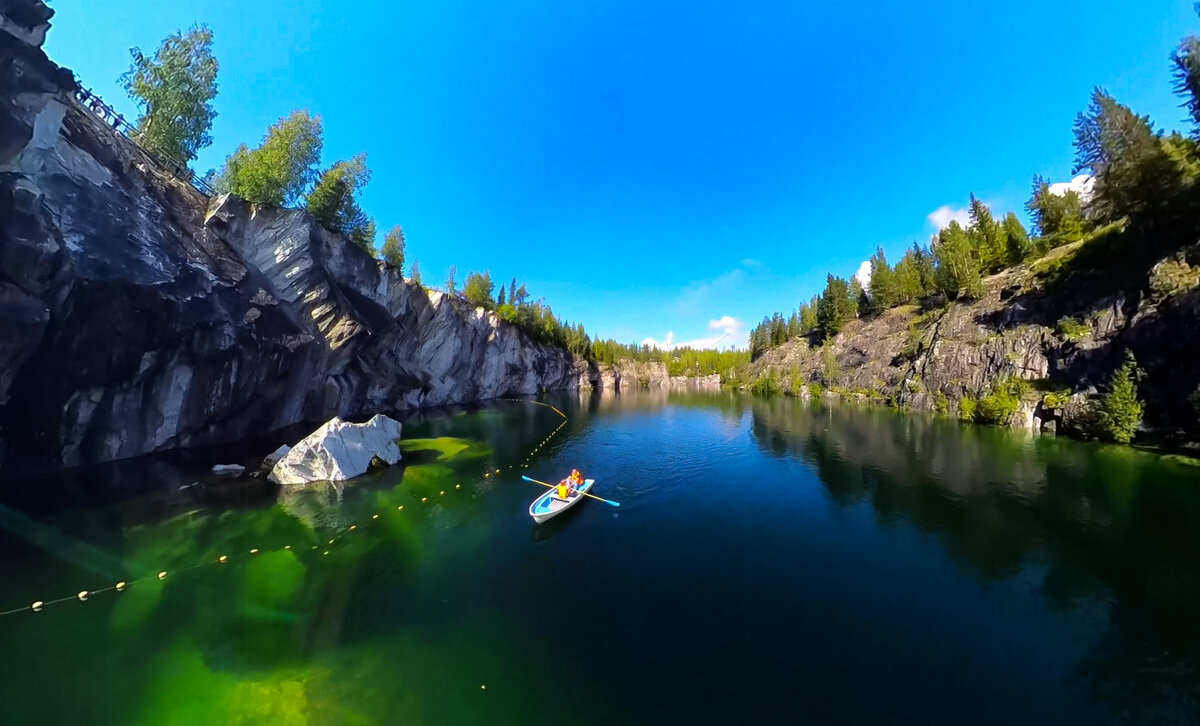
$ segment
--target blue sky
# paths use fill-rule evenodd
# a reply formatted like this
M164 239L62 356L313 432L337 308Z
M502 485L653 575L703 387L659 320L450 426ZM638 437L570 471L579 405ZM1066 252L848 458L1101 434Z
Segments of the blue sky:
M268 125L298 107L324 117L326 163L365 151L374 176L363 202L383 230L402 223L426 285L442 282L448 269L489 269L498 281L516 276L567 320L583 322L593 336L684 341L744 342L744 330L774 310L790 311L823 287L826 271L850 276L878 244L893 258L932 232L931 212L961 208L972 191L1001 211L1022 207L1035 171L1059 182L1071 178L1071 122L1097 84L1168 130L1182 125L1183 113L1170 90L1168 55L1183 36L1200 30L1191 0L1015 0L1005 3L835 3L615 0L595 4L542 0L483 3L463 0L326 2L314 0L51 0L57 13L45 50L131 118L136 114L115 80L128 67L130 46L152 51L166 34L200 21L212 27L221 71L213 145L201 153L196 169L215 167L241 142L257 143Z

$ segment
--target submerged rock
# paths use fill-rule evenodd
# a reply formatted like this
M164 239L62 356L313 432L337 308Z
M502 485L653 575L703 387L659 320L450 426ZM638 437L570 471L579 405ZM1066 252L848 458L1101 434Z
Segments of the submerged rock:
M401 423L382 415L377 415L365 424L352 424L335 417L293 446L272 469L269 479L284 486L309 483L315 481L341 481L364 474L370 469L374 461L379 460L389 465L397 463L401 458L399 443Z
M239 475L245 471L245 467L237 464L219 464L212 467L212 473L220 475Z

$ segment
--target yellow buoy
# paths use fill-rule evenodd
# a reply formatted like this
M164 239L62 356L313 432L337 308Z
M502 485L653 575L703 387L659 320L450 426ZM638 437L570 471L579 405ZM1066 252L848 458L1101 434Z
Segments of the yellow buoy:
M165 571L161 571L157 574L158 579L162 580L166 578L167 576L167 572Z
M405 506L401 505L397 507L398 512L399 511L404 509L404 507Z
M223 555L219 556L218 560L221 564L227 561L227 555Z
M79 592L77 596L79 600L84 601L86 600L89 594L87 590L84 590Z
M32 610L36 612L41 610L44 604L42 601L36 601L31 604Z
M286 550L290 550L292 546L288 545L283 548Z
M440 496L444 496L445 494L445 490L441 490L439 493Z
M372 519L378 519L380 515L378 514L373 514Z
M353 531L356 530L357 526L358 525L352 525L349 527L349 531Z
M125 589L127 583L123 581L116 583L115 588L117 591L121 591Z
M252 548L249 552L251 555L256 554L260 551L256 548Z
M461 489L461 484L457 484L456 487L456 489Z

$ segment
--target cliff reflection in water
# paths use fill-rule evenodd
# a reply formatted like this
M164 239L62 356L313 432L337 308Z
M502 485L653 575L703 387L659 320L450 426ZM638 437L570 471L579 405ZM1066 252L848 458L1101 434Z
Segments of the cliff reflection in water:
M1039 591L1049 608L1107 619L1105 634L1077 667L1091 685L1092 695L1135 722L1185 722L1200 713L1200 622L1194 605L1200 601L1200 498L1193 466L1123 447L1092 445L989 428L964 426L949 420L900 414L879 408L811 405L779 397L752 399L752 435L764 450L778 457L796 457L815 469L833 501L842 507L868 506L885 526L911 526L935 537L946 553L965 570L989 581L1026 575L1041 579Z

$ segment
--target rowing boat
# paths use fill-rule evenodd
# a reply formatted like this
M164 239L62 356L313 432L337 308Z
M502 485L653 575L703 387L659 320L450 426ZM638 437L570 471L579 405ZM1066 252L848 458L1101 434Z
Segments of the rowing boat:
M584 493L588 492L594 483L594 479L586 479L574 492L570 492L567 499L560 498L556 488L551 489L533 501L529 508L529 513L536 523L541 523L567 510L585 498Z

